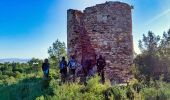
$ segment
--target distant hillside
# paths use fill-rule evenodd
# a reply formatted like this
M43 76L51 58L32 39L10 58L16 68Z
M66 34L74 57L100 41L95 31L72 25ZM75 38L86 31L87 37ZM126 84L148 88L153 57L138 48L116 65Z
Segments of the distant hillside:
M0 59L0 63L8 62L12 63L13 62L25 63L29 61L31 59L27 59L17 58L6 58L4 59Z

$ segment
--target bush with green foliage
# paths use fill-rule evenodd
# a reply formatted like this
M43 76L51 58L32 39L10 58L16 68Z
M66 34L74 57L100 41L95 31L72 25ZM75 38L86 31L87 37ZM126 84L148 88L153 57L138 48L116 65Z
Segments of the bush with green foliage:
M136 79L131 80L127 86L121 86L118 84L111 86L109 82L106 81L104 85L99 82L100 77L96 76L89 78L86 86L78 83L78 82L73 83L69 82L62 84L61 82L59 70L58 66L58 62L61 57L66 55L65 44L58 40L49 48L48 52L50 56L49 62L50 62L50 72L49 79L43 78L43 74L41 68L42 60L36 59L35 58L31 60L27 63L8 63L0 64L0 99L5 100L166 100L170 99L170 83L167 83L170 74L169 61L170 61L169 56L169 49L168 47L170 43L170 29L167 34L165 32L163 37L158 43L159 37L155 35L151 32L148 33L148 36L144 36L142 41L140 41L140 46L142 50L143 50L141 54L136 57L134 66L132 67L132 71ZM154 77L158 74L159 80L161 75L155 72L157 68L167 68L166 74L161 71L164 77L160 81ZM38 67L37 76L34 70L33 65L34 61L39 63Z
M32 66L27 66L27 64L26 63L24 67L23 65L23 71L21 74L19 71L11 71L5 68L2 68L3 65L1 65L2 71L9 71L10 73L1 74L0 79L0 98L4 100L24 100L22 99L29 100L79 100L83 97L83 100L132 100L147 100L151 99L156 100L168 100L170 97L170 84L162 81L161 80L155 81L151 81L149 86L142 82L139 83L138 80L133 79L135 80L130 81L129 85L127 86L121 86L118 84L112 87L108 81L104 85L100 83L100 77L97 76L89 78L87 82L87 85L85 86L76 82L75 83L71 83L67 82L65 84L61 84L60 80L60 75L59 70L55 68L51 68L50 71L49 79L45 79L43 78L43 74L41 70L38 70L38 74L35 78L35 74L34 71L29 71L29 74L26 70ZM12 66L8 63L8 67ZM17 68L22 68L22 67L17 66Z

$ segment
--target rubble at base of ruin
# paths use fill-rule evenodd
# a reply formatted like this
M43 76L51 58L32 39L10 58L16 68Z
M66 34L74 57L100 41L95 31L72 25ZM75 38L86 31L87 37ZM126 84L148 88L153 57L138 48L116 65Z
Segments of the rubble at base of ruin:
M133 48L132 29L132 25L131 6L125 3L119 2L114 2L110 1L112 2L107 2L102 4L98 4L95 6L86 8L83 12L77 10L69 9L67 12L67 37L68 57L70 57L70 55L75 55L76 59L80 63L85 60L90 59L92 59L94 66L99 55L103 55L105 57L107 64L105 72L106 73L106 77L112 81L121 82L119 83L126 82L130 77L131 79L132 75L129 69L133 62Z

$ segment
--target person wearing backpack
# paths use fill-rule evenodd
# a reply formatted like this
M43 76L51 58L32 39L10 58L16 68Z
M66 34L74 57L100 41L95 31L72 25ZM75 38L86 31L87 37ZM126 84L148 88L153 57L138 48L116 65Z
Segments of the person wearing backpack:
M104 58L103 58L101 54L97 60L97 68L98 74L101 78L102 82L103 85L105 82L104 71L105 65L106 67L106 62Z
M49 76L49 71L50 65L47 58L46 60L45 58L43 65L42 63L42 68L44 75L45 78L48 78Z
M61 79L63 83L66 81L67 75L67 60L66 62L65 57L62 57L62 59L59 64L61 76Z
M69 70L71 75L73 75L73 82L75 82L75 75L76 73L75 72L77 67L77 63L74 56L72 56L68 63Z

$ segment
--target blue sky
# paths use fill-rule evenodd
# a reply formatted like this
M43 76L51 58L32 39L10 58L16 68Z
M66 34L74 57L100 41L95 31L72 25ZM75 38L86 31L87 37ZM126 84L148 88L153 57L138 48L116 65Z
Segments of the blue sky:
M34 57L39 58L44 58L48 57L47 50L48 48L57 38L62 41L66 42L67 38L66 39L67 29L67 9L77 9L82 10L87 7L97 4L106 2L106 0L0 0L0 58L30 58ZM154 32L155 34L160 35L165 31L167 31L170 27L170 0L119 0L134 6L134 9L132 10L133 20L133 28L134 48L136 52L140 52L137 46L139 38L142 38L142 34L146 33L150 30ZM109 1L115 1L111 0Z

